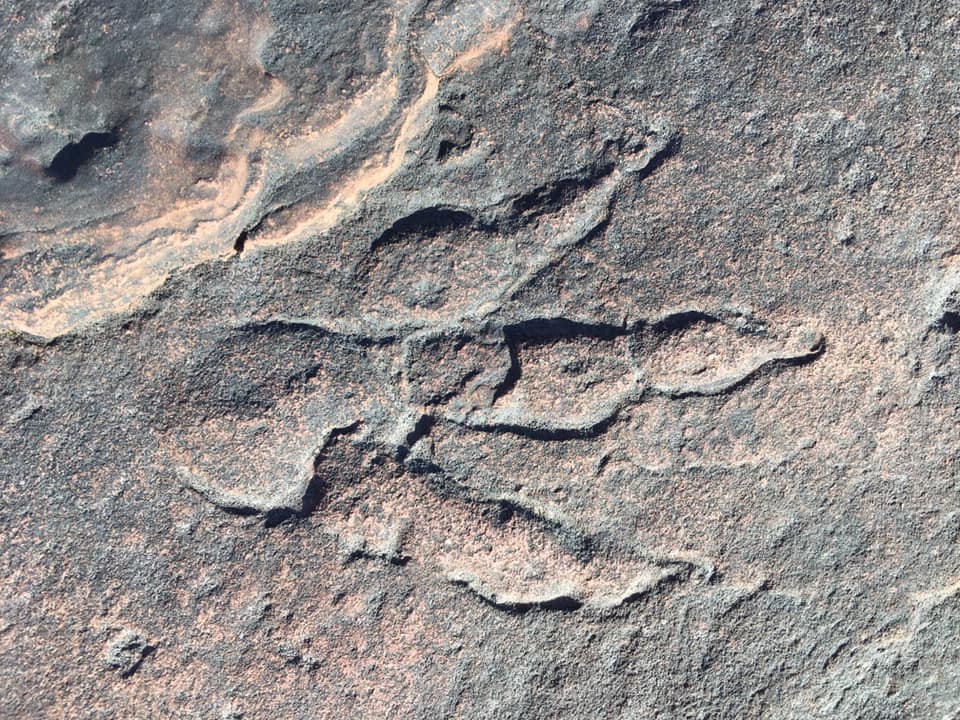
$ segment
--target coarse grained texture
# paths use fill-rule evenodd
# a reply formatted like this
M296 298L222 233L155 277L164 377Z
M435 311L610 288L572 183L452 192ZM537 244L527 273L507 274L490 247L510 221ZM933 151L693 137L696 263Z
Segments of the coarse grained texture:
M957 497L960 383L957 122L960 105L960 7L955 2L802 0L217 0L213 1L0 0L0 718L952 718L960 715L960 515Z

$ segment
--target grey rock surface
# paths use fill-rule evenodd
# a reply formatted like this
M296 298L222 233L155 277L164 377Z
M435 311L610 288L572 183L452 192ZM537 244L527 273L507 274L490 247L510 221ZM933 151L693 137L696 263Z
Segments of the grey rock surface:
M803 0L390 1L225 0L142 2L0 0L0 716L14 718L960 718L960 426L960 288L957 142L960 101L960 5L922 0L869 3Z

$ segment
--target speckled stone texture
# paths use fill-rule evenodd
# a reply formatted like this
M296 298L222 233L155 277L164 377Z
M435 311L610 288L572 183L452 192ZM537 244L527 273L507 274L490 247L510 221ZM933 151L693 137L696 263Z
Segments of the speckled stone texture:
M958 500L960 333L960 6L956 2L785 0L416 0L0 1L0 717L93 719L596 718L960 719L960 506Z

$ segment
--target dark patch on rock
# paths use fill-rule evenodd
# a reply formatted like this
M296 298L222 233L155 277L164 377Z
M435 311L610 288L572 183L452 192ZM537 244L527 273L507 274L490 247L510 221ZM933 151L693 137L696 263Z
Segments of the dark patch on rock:
M66 182L73 179L81 167L92 159L98 151L111 147L118 142L119 137L116 131L102 133L97 131L85 134L79 141L69 143L60 150L45 169L46 173L59 182Z

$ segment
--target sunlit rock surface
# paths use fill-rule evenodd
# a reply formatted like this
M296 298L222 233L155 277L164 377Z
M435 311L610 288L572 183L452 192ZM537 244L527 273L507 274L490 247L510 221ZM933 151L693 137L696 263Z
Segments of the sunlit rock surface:
M954 5L926 0L880 3L737 0L384 2L0 0L0 716L12 718L950 718L960 715L960 339L958 112L960 105L960 18Z

